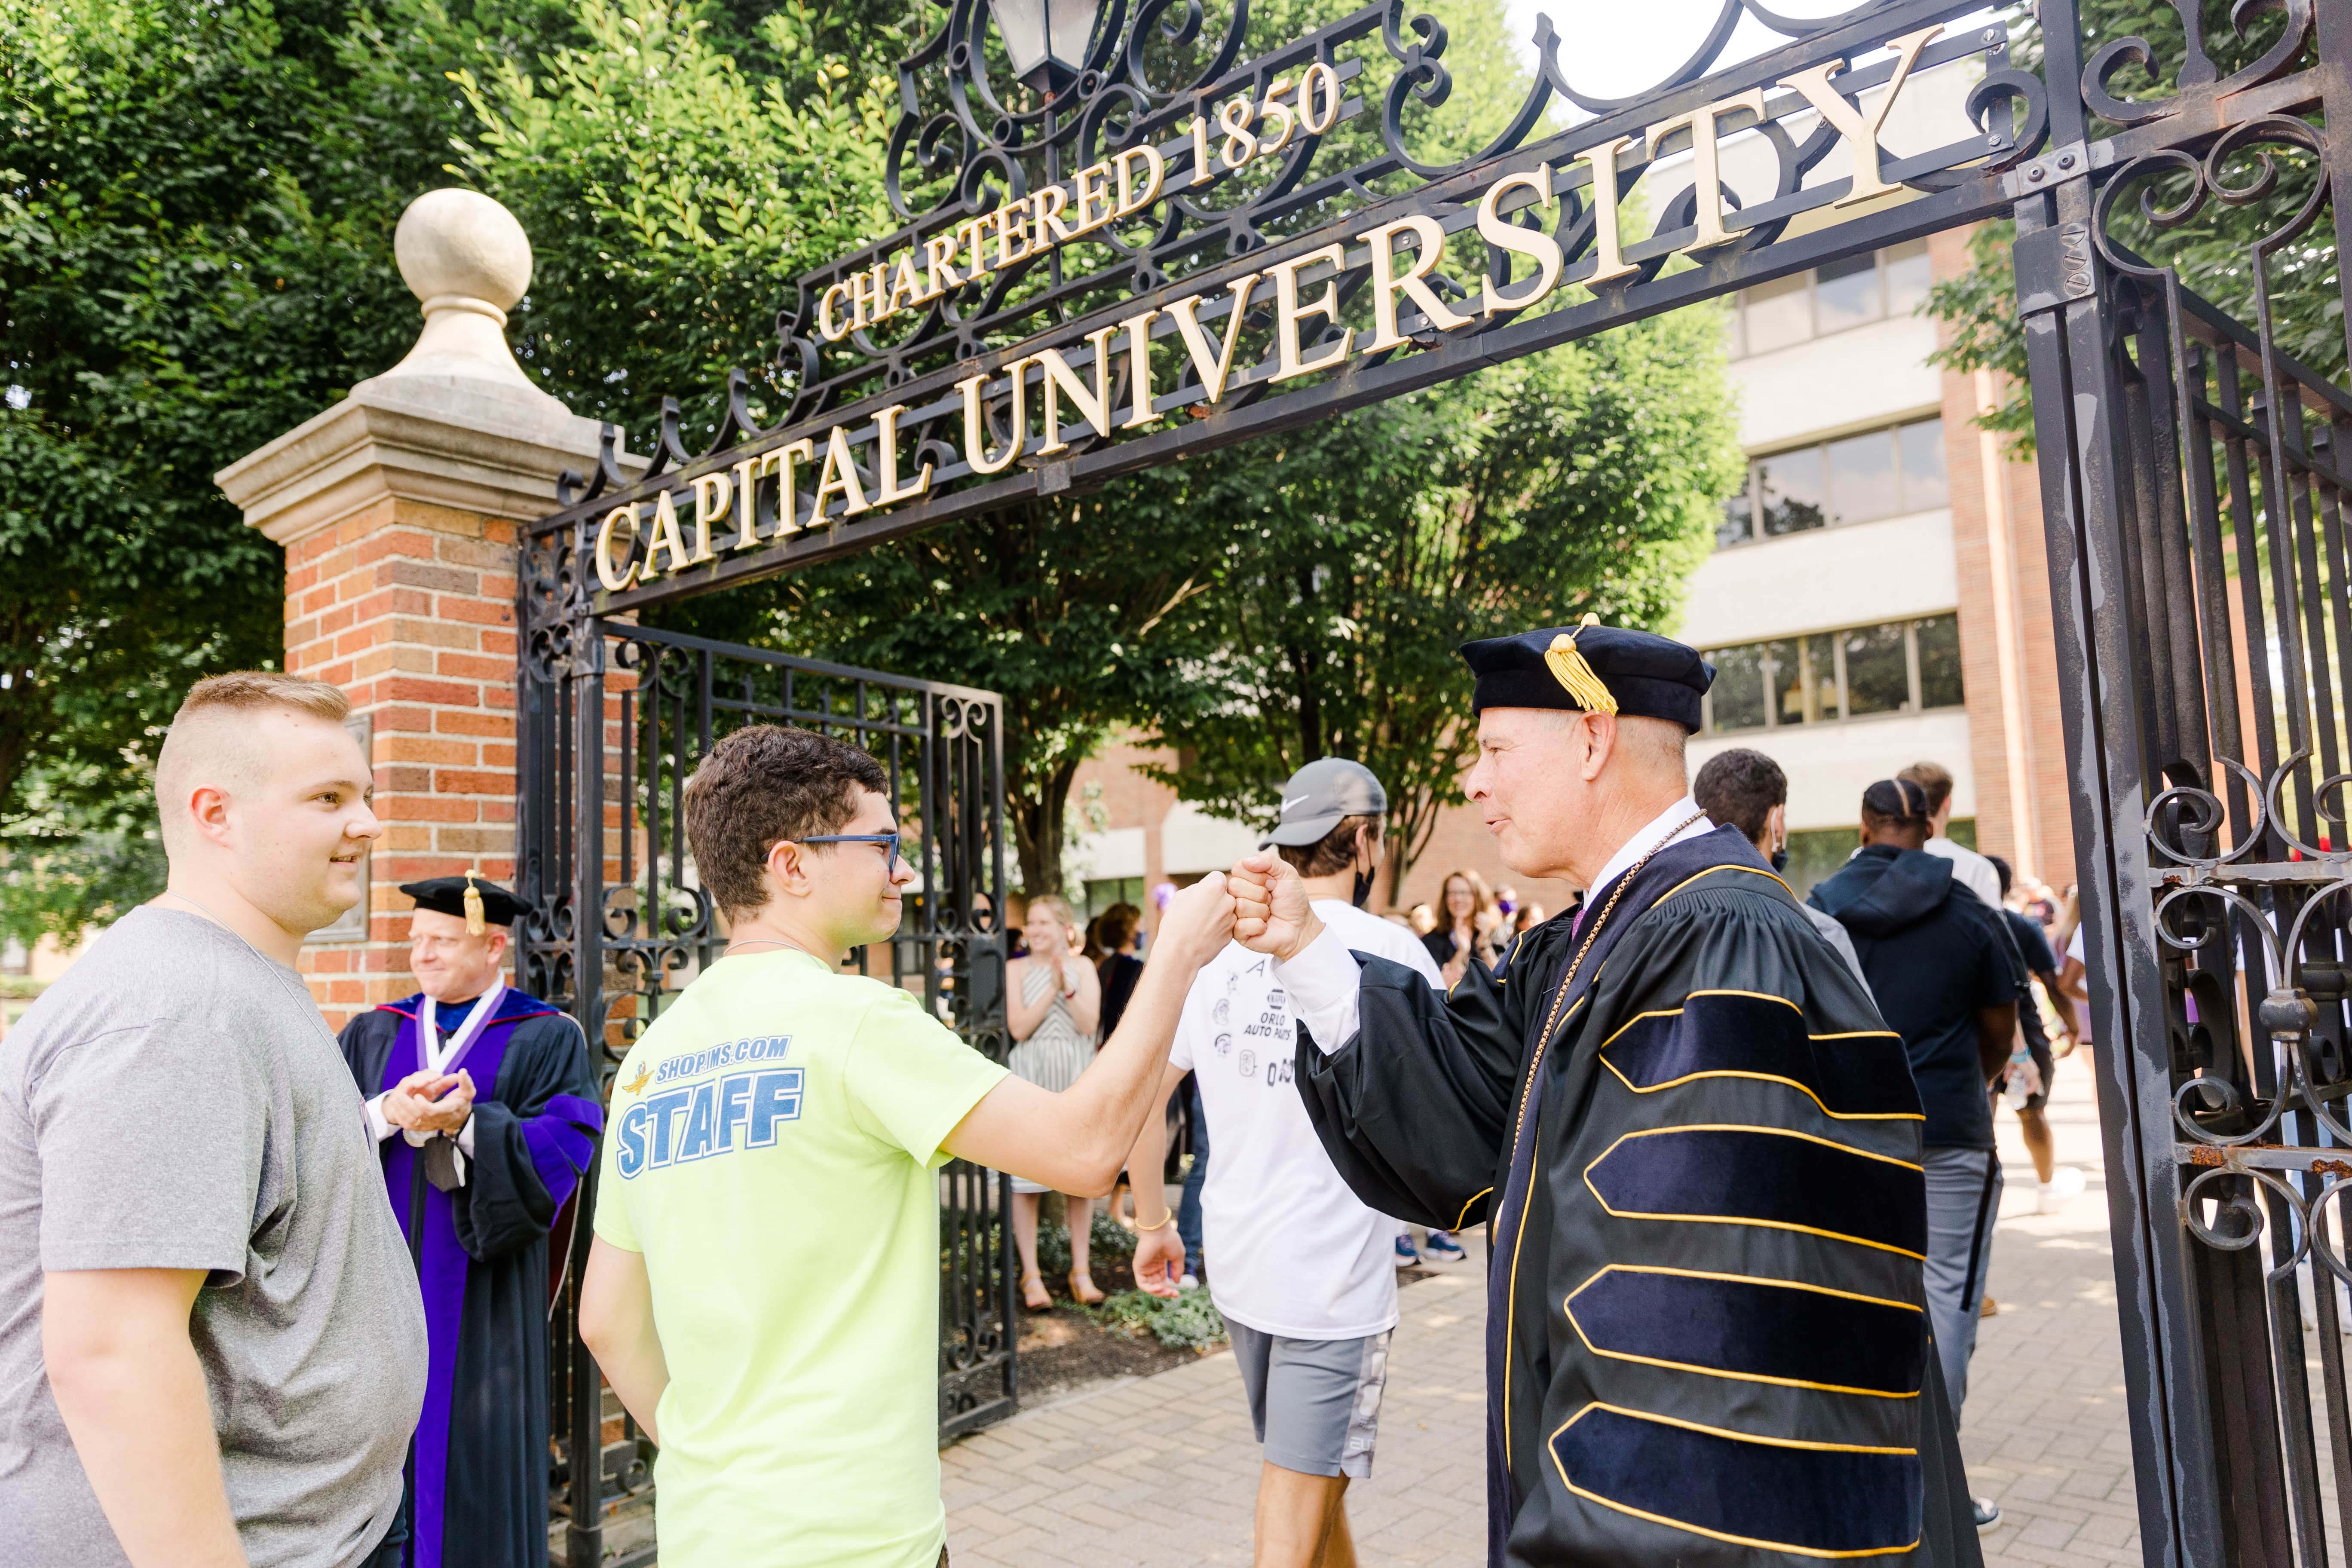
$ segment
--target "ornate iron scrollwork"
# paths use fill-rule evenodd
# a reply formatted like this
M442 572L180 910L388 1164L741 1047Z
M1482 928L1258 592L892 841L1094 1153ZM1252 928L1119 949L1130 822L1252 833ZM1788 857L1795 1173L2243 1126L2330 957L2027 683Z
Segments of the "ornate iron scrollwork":
M2340 945L2352 910L2352 847L2314 846L2296 834L2280 796L2311 758L2298 750L2261 780L2235 758L2218 761L2248 787L2254 814L2225 852L2217 845L2228 811L2215 793L2191 784L2166 788L2147 806L2147 831L2157 856L2156 934L2166 947L2183 955L2210 952L2217 937L2231 937L2256 1003L2249 1048L2271 1055L2276 1080L2260 1096L2231 1059L2218 1060L2176 1084L2172 1098L2184 1182L2178 1204L2183 1226L2200 1242L2230 1251L2252 1247L2263 1232L2259 1210L2232 1174L2248 1178L2284 1205L2293 1216L2293 1246L2268 1271L2273 1281L2288 1279L2306 1257L2352 1285L2343 1255L2328 1241L2318 1213L2352 1180L2352 1129L2339 1113L2346 1085L2341 1063L2322 1061L2317 1047L2324 1006L2340 1013L2346 998L2346 965ZM2313 791L2315 807L2342 833L2344 814L2326 809L2326 797L2352 783L2352 774L2337 773L2320 782ZM2291 1117L2325 1130L2332 1146L2299 1146L2282 1141ZM2198 901L2209 901L2223 913L2220 927L2190 913ZM2316 1193L2301 1190L2287 1173L2322 1182ZM2280 861L2256 858L2283 848L2294 858ZM2210 1198L2221 1205L2212 1220L2201 1209Z
M1549 22L1538 28L1541 58L1517 106L1480 146L1422 142L1454 88L1444 26L1398 0L1375 0L1313 32L1244 58L1248 6L1157 0L1104 5L1081 65L1050 95L1014 97L992 61L994 13L985 0L946 0L938 29L902 61L887 177L901 227L797 280L768 384L787 395L778 425L756 425L749 377L732 374L710 447L690 455L668 401L646 476L616 490L600 483L540 528L600 521L612 557L588 556L608 615L842 552L1026 494L1047 495L1378 397L1392 366L1439 355L1434 381L1794 269L1833 249L1874 247L2000 209L2000 174L2040 150L2051 111L2042 79L2011 63L2007 26L1929 0L1874 0L1828 18L1789 18L1752 0L1726 0L1698 49L1640 97L1607 100L1576 85ZM1353 305L1377 273L1367 224L1453 237L1487 227L1482 268L1497 298L1424 257L1425 293L1462 308L1383 302L1388 339L1309 363L1349 331L1341 320L1277 328L1280 276ZM1706 144L1754 129L1772 153L1769 171L1705 193L1669 174L1648 235L1619 235L1616 202L1705 125ZM1970 64L1981 73L1937 146L1885 147L1863 103L1886 101L1916 74ZM1055 408L1047 370L1093 385L1078 414L1033 440L1020 414ZM741 541L716 551L655 548L685 516L731 519ZM1547 233L1559 249L1539 268L1492 236L1494 223ZM1817 219L1852 195L1908 187L1929 200L1867 206L1823 229ZM1214 379L1178 328L1247 346ZM1734 54L1729 29L1744 17L1784 40L1759 54ZM1561 102L1609 112L1562 132L1546 119ZM1543 280L1515 305L1514 270Z
M2126 68L2137 68L2154 81L2159 57L2156 47L2146 37L2131 36L2107 42L2085 62L2081 85L2084 102L2095 115L2119 127L2144 124L2179 113L2183 108L2205 99L2229 97L2273 81L2293 72L2309 37L2314 15L2310 0L2252 0L2231 8L2231 26L2239 40L2245 41L2252 18L2274 12L2285 17L2280 35L2265 51L2222 80L2207 47L2204 8L2191 0L2170 0L2183 27L2183 41L2171 96L2147 100L2123 100L2114 95L2114 79Z

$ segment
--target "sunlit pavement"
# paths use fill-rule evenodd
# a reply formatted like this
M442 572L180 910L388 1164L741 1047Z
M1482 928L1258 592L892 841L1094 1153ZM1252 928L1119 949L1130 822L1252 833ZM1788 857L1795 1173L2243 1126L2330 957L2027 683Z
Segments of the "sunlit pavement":
M1222 1352L1167 1373L1066 1397L965 1439L942 1454L954 1568L1030 1568L1038 1564L1248 1564L1259 1458L1233 1357ZM1462 1563L1484 1559L1483 1265L1474 1258L1403 1289L1372 1478L1351 1485L1347 1503L1360 1557L1368 1563Z
M2000 1311L1982 1323L1960 1435L1974 1489L2000 1502L2004 1519L1983 1537L1988 1565L2139 1563L2141 1560L2098 1127L2087 1059L2080 1053L2057 1064L2055 1089L2047 1113L2056 1136L2058 1160L2085 1172L2086 1190L2052 1215L2035 1215L2034 1175L2013 1115L2004 1105L1995 1112L2007 1185L1990 1285Z
M2054 1215L2035 1215L2032 1170L2008 1110L1997 1112L2008 1184L1990 1281L2001 1312L1982 1324L1962 1439L1976 1491L2000 1500L2006 1518L1983 1538L1989 1566L2137 1564L2139 1556L2097 1131L2089 1079L2081 1058L2061 1063L2051 1114L2062 1160L2086 1172L2086 1191ZM1036 1564L1247 1564L1258 1459L1233 1360L1222 1353L1156 1376L1071 1395L962 1441L942 1454L955 1568L1036 1568ZM1351 1487L1347 1504L1365 1563L1478 1563L1484 1557L1482 1266L1475 1257L1404 1289L1373 1477Z

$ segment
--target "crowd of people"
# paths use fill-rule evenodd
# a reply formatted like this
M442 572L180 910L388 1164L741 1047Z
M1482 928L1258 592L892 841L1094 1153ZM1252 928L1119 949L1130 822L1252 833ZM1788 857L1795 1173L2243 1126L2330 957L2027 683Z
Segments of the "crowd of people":
M2088 1041L2086 984L2075 889L2061 894L2036 879L2018 877L2003 857L1978 853L1949 836L1953 779L1942 764L1925 761L1905 768L1893 784L1898 825L1921 828L1916 847L1900 832L1889 841L1947 863L1951 881L1997 914L2014 953L2016 1024L2010 1048L1990 1085L1990 1104L2012 1110L2035 1171L2037 1212L2051 1214L2085 1187L2082 1170L2057 1163L2054 1138L2044 1113L2057 1062ZM1472 962L1502 977L1519 940L1548 919L1542 905L1525 902L1508 883L1493 889L1475 869L1459 868L1440 879L1436 902L1391 908L1382 918L1419 936L1445 989L1456 985ZM1693 797L1714 823L1736 825L1782 871L1787 865L1787 781L1777 763L1760 752L1742 747L1719 753L1699 771ZM1197 1199L1207 1170L1208 1131L1191 1070L1179 1075L1169 1102L1170 1179L1184 1184L1177 1229L1186 1245L1185 1284L1204 1275ZM1140 970L1143 915L1137 906L1120 901L1086 925L1081 952L1098 965L1105 994ZM1459 1259L1465 1252L1451 1232L1432 1226L1417 1244L1412 1226L1400 1226L1392 1245L1398 1268ZM1808 900L1801 910L1865 985L1871 983L1845 920ZM1982 1316L1998 1310L1992 1297L1963 1269L1958 1294L1979 1300ZM1067 942L1081 943L1066 901L1054 898ZM1913 989L1932 968L1886 975L1886 984ZM1023 1284L1033 1309L1048 1305L1029 1266ZM1979 1195L1986 1174L1981 1157L1945 1159L1972 1168ZM1116 1026L1116 1011L1105 1009L1102 1032Z
M578 1323L614 1393L657 1447L658 1545L664 1563L928 1568L949 1561L936 1451L940 1164L961 1158L1010 1175L1022 1299L1040 1308L1039 1198L1069 1195L1070 1294L1090 1301L1089 1205L1131 1179L1137 1285L1161 1296L1203 1282L1226 1321L1260 1452L1258 1568L1350 1568L1348 1486L1371 1473L1410 1226L1440 1259L1483 1225L1487 1250L1487 1561L1496 1568L1601 1558L1648 1564L1861 1555L1976 1568L1990 1504L1969 1498L1956 1441L2002 1180L1991 1119L2002 1097L2023 1121L2043 1203L2064 1201L2042 1110L2058 1060L2088 1038L2068 905L1950 839L1951 777L1923 763L1868 787L1854 856L1801 900L1785 882L1786 777L1753 750L1685 759L1712 669L1684 645L1587 621L1465 646L1479 752L1465 783L1512 875L1587 890L1556 917L1459 870L1428 908L1370 913L1389 801L1362 764L1325 758L1290 778L1260 850L1171 896L1147 944L1132 905L1082 923L1060 898L1028 899L1005 992L1009 1060L973 1051L910 992L846 967L852 951L891 936L913 880L881 764L847 742L793 727L747 725L709 747L684 791L684 828L727 944L641 1034L601 1091L578 1026L502 976L512 896L476 874L409 884L416 994L328 1034L293 963L305 936L352 906L378 821L339 690L257 673L200 682L170 728L157 769L168 890L108 932L0 1045L0 1512L22 1563L481 1565L545 1562L547 1257L573 1193L595 1172Z

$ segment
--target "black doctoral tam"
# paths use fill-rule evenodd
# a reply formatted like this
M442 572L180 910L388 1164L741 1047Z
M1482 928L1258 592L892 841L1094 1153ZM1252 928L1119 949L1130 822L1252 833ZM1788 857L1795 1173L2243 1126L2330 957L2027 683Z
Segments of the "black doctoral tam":
M1590 615L1580 626L1545 628L1465 644L1458 650L1475 677L1474 711L1499 706L1606 712L1675 721L1695 734L1701 726L1701 701L1716 672L1690 646L1649 632L1601 626Z

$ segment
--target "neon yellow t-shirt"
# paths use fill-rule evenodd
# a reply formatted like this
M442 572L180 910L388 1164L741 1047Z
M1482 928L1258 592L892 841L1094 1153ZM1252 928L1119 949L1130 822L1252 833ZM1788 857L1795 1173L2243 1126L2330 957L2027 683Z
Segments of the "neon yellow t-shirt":
M594 1230L606 1243L644 1254L669 1383L658 1405L657 1531L663 1568L933 1568L946 1537L937 1449L940 1273L940 1143L1006 1073L929 1015L914 994L879 981L838 973L807 953L780 950L723 958L696 980L639 1038L620 1067L603 1155Z

